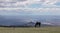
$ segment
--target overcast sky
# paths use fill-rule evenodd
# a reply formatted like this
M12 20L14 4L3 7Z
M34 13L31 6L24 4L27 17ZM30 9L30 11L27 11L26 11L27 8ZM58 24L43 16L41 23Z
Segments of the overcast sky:
M60 0L0 0L0 15L60 15Z

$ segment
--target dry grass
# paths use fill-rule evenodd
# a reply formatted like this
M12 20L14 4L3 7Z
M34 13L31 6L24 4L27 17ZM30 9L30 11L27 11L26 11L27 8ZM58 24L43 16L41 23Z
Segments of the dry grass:
M28 28L8 28L0 27L0 33L60 33L60 27L46 27L36 28L32 27Z

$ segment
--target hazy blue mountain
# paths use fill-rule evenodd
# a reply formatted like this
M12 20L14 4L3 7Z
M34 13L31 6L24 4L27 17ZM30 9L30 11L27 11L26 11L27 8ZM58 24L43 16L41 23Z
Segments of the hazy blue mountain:
M31 21L35 23L37 21L41 22L42 24L45 23L49 24L49 23L53 25L60 25L60 16L54 15L0 15L0 25L9 25L7 26L12 25L23 25Z

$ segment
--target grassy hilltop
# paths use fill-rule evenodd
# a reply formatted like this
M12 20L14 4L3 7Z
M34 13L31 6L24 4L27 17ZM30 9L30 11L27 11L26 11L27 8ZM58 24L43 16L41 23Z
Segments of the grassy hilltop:
M23 27L19 28L15 27L17 28L10 28L4 27L0 27L0 33L60 33L60 27L43 27L37 28L33 27L27 28L21 28Z

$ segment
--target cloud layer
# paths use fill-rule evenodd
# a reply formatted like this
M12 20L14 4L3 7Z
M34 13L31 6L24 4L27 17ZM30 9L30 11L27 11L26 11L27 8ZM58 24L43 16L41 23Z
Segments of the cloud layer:
M60 8L10 8L12 9L8 8L9 9L5 8L4 9L0 9L0 14L5 15L60 15Z
M4 13L7 14L7 12L11 14L14 14L14 13L16 14L17 13L17 14L31 14L31 15L60 15L59 11L60 12L60 4L59 4L60 3L60 0L0 0L0 14ZM5 12L6 12L6 13Z
M37 4L42 5L42 7L50 6L48 7L54 6L59 7L53 4L55 4L59 2L60 0L0 0L0 7L3 7L1 8L6 7L13 7L11 8L16 7L29 7L29 5L32 5L33 7L33 4ZM37 6L36 5L36 7L37 7Z

